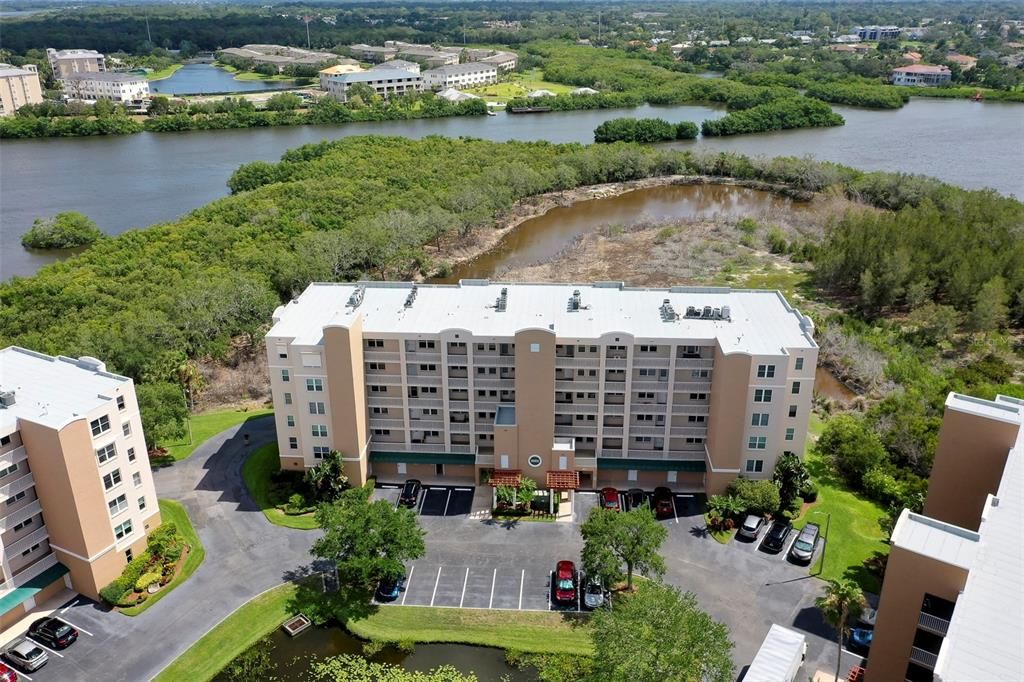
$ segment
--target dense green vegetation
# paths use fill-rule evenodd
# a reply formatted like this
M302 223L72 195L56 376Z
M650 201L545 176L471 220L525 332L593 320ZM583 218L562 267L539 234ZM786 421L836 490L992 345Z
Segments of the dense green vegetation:
M910 95L903 88L894 88L882 85L851 84L837 83L812 83L807 88L806 95L826 102L881 109L898 109L910 100Z
M63 137L134 134L140 132L144 129L142 124L125 116L119 116L99 118L90 118L71 116L52 118L42 118L15 116L0 119L0 139L18 139L44 137Z
M105 236L95 223L82 214L75 212L62 212L51 218L37 218L30 229L22 235L21 240L22 245L28 248L43 249L63 249L90 245Z
M706 136L721 136L743 134L796 128L837 126L845 123L844 119L829 108L827 104L813 99L793 97L781 99L731 113L720 119L706 120L702 123L702 133Z
M697 126L691 122L684 122L674 125L662 119L653 118L649 119L617 118L602 123L594 131L595 142L602 143L607 143L619 141L649 143L682 139L694 139L697 134Z

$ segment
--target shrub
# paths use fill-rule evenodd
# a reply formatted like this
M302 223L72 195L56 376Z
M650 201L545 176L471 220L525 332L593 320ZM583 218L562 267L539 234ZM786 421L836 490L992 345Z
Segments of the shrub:
M159 582L161 579L161 573L156 573L150 572L144 574L135 582L134 587L135 590L140 592L144 591L153 584Z
M820 453L829 458L849 485L858 489L862 489L864 475L871 469L887 461L888 456L884 446L878 435L867 427L863 420L849 415L838 415L828 422L817 444Z
M674 140L677 136L677 128L665 120L653 118L648 119L618 118L601 123L594 131L594 141L598 143L607 143L620 141L648 143Z
M803 485L800 490L800 497L802 497L805 502L812 503L817 500L818 492L817 486L813 481L809 481Z
M901 499L903 494L903 487L896 479L892 472L884 466L875 466L866 472L862 480L863 488L869 497L883 504L887 504Z
M302 514L306 509L307 505L305 497L299 493L294 493L289 498L284 510L287 514Z
M778 227L772 227L767 234L767 242L771 253L776 254L785 254L788 248L788 243L784 233Z
M22 245L29 248L42 249L63 249L89 245L104 237L104 233L98 228L94 222L81 213L73 212L63 212L50 219L37 218L30 229L22 235L21 240Z
M699 127L694 122L684 121L676 125L676 139L695 139L699 133Z
M99 593L101 598L107 603L111 605L117 605L130 590L130 585L120 576L101 589Z
M726 494L734 496L740 500L748 513L765 515L777 511L780 505L779 489L771 480L764 480L756 481L740 478L733 481L726 490Z

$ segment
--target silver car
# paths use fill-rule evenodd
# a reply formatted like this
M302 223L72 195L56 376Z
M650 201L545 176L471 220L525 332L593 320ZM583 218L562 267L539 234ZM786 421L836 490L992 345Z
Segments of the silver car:
M605 594L602 586L599 581L593 580L589 580L584 593L584 606L589 609L595 609L601 607L605 602Z
M40 668L48 662L48 656L43 649L31 641L25 638L21 638L12 646L7 649L3 654L3 658L17 667L27 672L34 672Z
M813 556L820 533L820 527L816 524L808 523L800 532L796 540L791 547L789 554L792 559L803 562L810 562Z
M738 531L738 535L754 540L756 540L765 522L762 516L751 514L746 517L742 525Z

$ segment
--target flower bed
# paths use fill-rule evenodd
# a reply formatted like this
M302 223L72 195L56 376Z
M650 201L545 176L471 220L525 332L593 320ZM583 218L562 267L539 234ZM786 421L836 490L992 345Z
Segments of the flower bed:
M120 576L100 590L100 597L111 606L124 608L138 605L146 600L151 594L172 581L179 572L187 559L190 548L184 536L178 532L177 525L171 521L162 524L150 534L146 550L127 565Z

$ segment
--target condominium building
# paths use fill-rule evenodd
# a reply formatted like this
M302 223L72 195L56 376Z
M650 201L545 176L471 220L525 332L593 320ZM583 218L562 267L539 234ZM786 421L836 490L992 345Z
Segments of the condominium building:
M460 49L449 51L436 49L430 45L409 43L389 40L384 43L385 48L397 49L396 57L415 61L425 64L429 69L448 65L457 65L460 60Z
M100 589L119 575L128 561L145 549L148 532L161 522L132 379L106 372L103 363L93 358L53 357L16 347L0 350L0 575L0 630L21 618L27 611L67 587L95 599Z
M856 33L861 40L879 41L886 40L894 40L899 38L902 32L901 28L897 26L876 26L855 27L852 33Z
M349 52L352 58L362 61L376 63L382 63L393 59L397 56L398 52L397 48L389 47L376 46L365 44L354 44L349 47Z
M468 63L445 66L423 72L424 86L432 89L459 88L471 88L498 82L498 65L479 62Z
M59 79L78 74L102 72L106 71L105 55L93 50L79 49L56 50L52 48L47 48L47 57L53 72L54 78Z
M88 101L107 100L124 104L139 104L150 97L149 83L145 77L130 73L110 72L86 73L64 77L60 80L66 96L71 99Z
M989 401L952 393L948 396L923 515L904 510L891 535L891 546L866 673L866 682L910 681L975 682L1019 679L1024 666L1024 535L1024 401L1002 396Z
M353 85L363 84L373 89L376 94L384 98L402 95L411 92L420 92L423 88L423 80L420 74L398 69L378 69L360 72L336 74L328 76L322 80L328 95L340 102L347 102L349 97L349 91Z
M899 85L929 87L936 87L951 82L951 70L945 66L914 64L908 66L900 67L893 69L890 76L890 80L893 85Z
M218 56L248 60L257 65L264 64L272 64L280 74L289 66L319 66L339 63L357 67L357 62L349 59L343 59L334 53L318 51L273 44L248 44L238 48L226 48L218 51Z
M9 64L0 64L0 116L11 116L21 107L27 104L34 104L41 103L43 99L39 76L36 65L26 65L22 67L15 67Z
M678 489L719 493L738 475L768 479L778 456L789 450L802 455L811 405L817 353L811 320L792 308L778 292L708 288L634 289L615 282L589 285L492 283L486 280L463 280L457 285L417 285L399 282L310 285L297 299L276 309L266 341L282 468L307 469L332 450L341 452L350 481L361 484L371 473L384 480L414 476L478 482L482 477L510 471L553 488L551 480L570 481L571 487L666 485Z
M363 68L356 63L354 64L348 63L344 63L324 68L318 72L319 77L320 89L327 90L327 80L332 76L349 73L355 73L362 72ZM354 60L344 60L351 63Z

